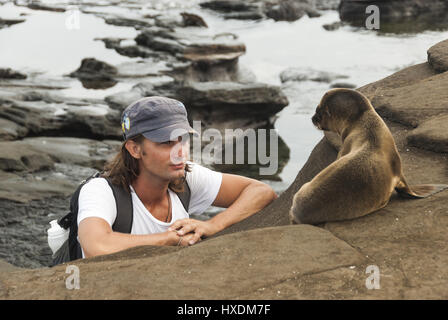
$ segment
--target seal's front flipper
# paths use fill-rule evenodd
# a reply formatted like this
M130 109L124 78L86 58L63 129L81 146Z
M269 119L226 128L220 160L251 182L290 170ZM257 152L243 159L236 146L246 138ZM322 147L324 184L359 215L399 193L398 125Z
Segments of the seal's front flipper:
M425 198L444 190L444 189L448 189L448 185L440 184L425 184L409 186L408 187L407 183L402 181L394 188L400 196L411 198Z

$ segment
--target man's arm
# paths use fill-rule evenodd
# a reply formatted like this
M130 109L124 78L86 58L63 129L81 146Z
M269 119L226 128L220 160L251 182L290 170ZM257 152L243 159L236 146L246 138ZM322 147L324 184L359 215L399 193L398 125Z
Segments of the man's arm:
M180 238L175 232L169 231L154 234L144 235L136 235L114 232L106 220L96 217L84 218L79 224L78 233L79 240L84 252L85 258L89 257L113 253L133 247L144 245L188 245L189 240L193 235L184 236L180 244L179 242Z
M193 219L187 219L177 220L168 230L177 230L177 233L182 236L193 232L194 236L190 241L190 245L200 240L200 238L210 236L248 217L262 209L278 197L271 187L266 184L253 179L241 176L229 174L223 174L221 186L217 196L213 204L215 206L228 208L207 221L201 221Z

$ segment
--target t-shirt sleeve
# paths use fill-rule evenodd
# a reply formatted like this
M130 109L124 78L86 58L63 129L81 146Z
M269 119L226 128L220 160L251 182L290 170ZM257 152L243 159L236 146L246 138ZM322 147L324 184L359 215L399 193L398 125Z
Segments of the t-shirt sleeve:
M222 173L214 171L195 163L188 163L191 165L192 171L187 174L187 182L190 188L191 194L188 214L200 214L210 207L215 200L221 186L222 178Z
M115 200L112 190L107 181L103 178L94 178L84 185L81 189L78 201L79 205L78 212L78 219L77 217L78 225L84 219L90 217L98 217L104 219L112 226L117 216Z

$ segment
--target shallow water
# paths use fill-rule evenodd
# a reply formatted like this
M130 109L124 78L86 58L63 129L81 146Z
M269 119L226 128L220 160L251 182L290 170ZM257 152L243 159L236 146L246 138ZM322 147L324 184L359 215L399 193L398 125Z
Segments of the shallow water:
M425 62L427 58L427 50L433 45L448 38L448 32L426 32L418 34L381 35L374 31L345 26L335 31L326 31L322 25L339 21L339 14L335 11L322 11L322 17L315 18L304 17L294 22L276 22L272 20L257 22L218 19L208 12L200 13L210 26L218 32L228 31L237 34L240 40L246 44L247 54L240 58L240 63L252 70L259 81L281 86L279 74L284 70L292 67L307 68L349 76L339 81L353 84L358 87L381 79L407 66ZM306 81L283 86L290 104L279 113L275 126L291 151L290 160L280 175L282 182L270 182L278 189L283 190L289 186L308 158L309 154L323 135L311 124L311 117L323 94L330 89L329 84L310 81Z
M186 3L179 1L160 1L154 5L146 4L142 10L135 10L130 3L112 7L85 7L88 11L111 12L131 17L138 13L154 13L154 9L169 9L175 14L188 7L188 11L201 15L210 27L203 32L212 34L230 32L237 34L240 40L246 44L247 52L240 60L240 64L252 70L260 82L281 85L279 73L289 67L306 67L322 71L327 71L348 76L343 82L352 83L358 87L385 77L402 68L425 61L427 48L446 38L447 32L427 32L410 35L380 35L375 32L346 26L334 31L326 31L322 25L340 20L336 11L323 11L322 17L310 19L306 17L294 22L224 20L212 11L200 9L195 1ZM94 57L115 65L135 59L119 55L114 50L106 49L103 42L93 40L100 37L116 37L132 39L139 33L133 28L108 25L102 19L91 14L79 13L79 29L70 30L66 26L67 13L32 10L9 3L0 7L0 17L5 18L19 18L21 13L25 14L25 22L0 30L0 66L25 71L39 71L51 76L61 76L77 69L84 57ZM313 127L310 119L321 97L329 88L329 84L310 81L285 84L283 88L291 103L279 113L275 125L281 137L291 149L290 160L281 173L282 182L268 182L279 192L287 188L307 159L314 146L322 138L322 133ZM111 88L103 90L85 89L78 80L73 80L71 88L61 91L69 96L101 98L116 92L129 90L133 83L120 83ZM45 1L52 4L56 1Z

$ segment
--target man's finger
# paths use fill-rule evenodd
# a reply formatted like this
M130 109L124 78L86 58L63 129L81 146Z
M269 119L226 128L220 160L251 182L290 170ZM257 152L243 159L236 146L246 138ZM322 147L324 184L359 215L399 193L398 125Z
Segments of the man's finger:
M183 219L181 219L174 222L168 229L169 231L173 231L178 229L183 226L183 225L189 221L189 219L187 218Z
M180 230L177 231L178 235L182 235L187 234L196 229L197 227L197 225L193 223L189 224L187 224L183 226Z
M195 244L195 243L200 241L201 239L202 232L198 231L200 232L193 233L195 234L193 235L192 239L190 239L188 243L190 244L188 245L192 245Z

